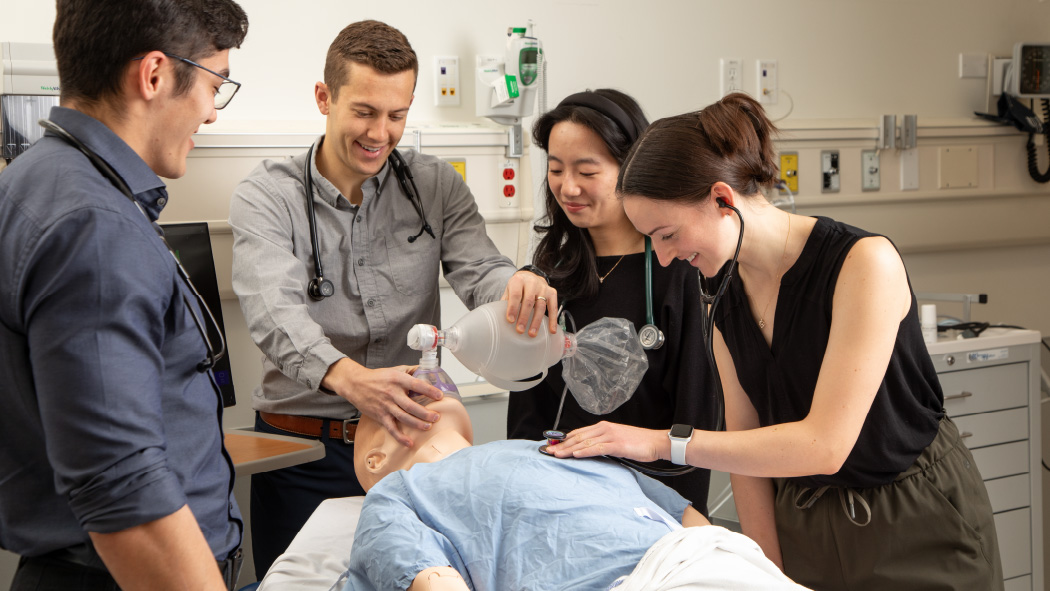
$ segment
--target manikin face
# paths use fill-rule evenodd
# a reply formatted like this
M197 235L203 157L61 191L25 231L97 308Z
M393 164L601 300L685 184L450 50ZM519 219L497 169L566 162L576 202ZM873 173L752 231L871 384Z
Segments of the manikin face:
M224 80L216 75L196 67L192 67L195 80L192 87L181 95L168 97L164 112L158 116L159 133L153 134L153 141L147 145L144 159L158 176L175 179L183 176L186 171L186 158L194 145L192 138L202 124L208 124L217 120L217 111L214 105L214 97ZM225 75L229 74L229 50L224 50L197 61L202 66ZM170 68L184 67L179 60L169 57Z
M579 228L597 229L622 223L625 216L623 207L615 193L616 182L620 167L599 136L588 127L564 120L553 127L548 142L548 184L559 205L573 224Z
M739 229L734 215L724 215L731 210L717 207L713 198L708 198L697 204L683 204L675 202L661 201L633 195L623 196L623 206L626 214L636 229L652 237L652 245L661 265L666 267L674 259L686 260L706 277L713 277L732 256L736 248Z
M325 175L341 179L351 179L357 184L377 174L403 135L415 85L415 73L411 70L394 74L383 74L368 66L352 62L348 66L348 82L338 89L337 98L333 97L330 88L319 82L315 89L315 97L321 113L327 116L325 141L323 145L327 159Z
M392 437L382 425L367 417L362 417L357 428L354 444L354 456L355 472L360 483L366 491L385 476L398 470L407 470L417 463L428 463L441 459L450 453L471 444L473 440L473 434L471 420L462 402L453 396L447 395L440 400L431 402L426 407L441 414L441 418L425 431L412 428L402 424L401 429L415 442L412 448L405 447Z

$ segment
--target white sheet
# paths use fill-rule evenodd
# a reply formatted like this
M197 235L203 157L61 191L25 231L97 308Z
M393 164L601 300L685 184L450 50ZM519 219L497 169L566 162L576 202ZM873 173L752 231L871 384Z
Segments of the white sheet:
M328 591L348 567L350 550L364 498L361 496L324 500L294 539L285 553L279 556L260 584L259 591Z
M615 591L700 591L704 590L735 591L802 591L806 589L790 581L763 553L757 544L751 539L718 526L685 528L669 533L651 547L630 575L611 588Z

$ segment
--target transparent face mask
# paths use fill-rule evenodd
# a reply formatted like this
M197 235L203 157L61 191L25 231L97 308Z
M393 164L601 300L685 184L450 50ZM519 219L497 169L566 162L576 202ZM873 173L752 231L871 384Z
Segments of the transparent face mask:
M608 414L629 400L639 385L648 367L648 360L633 323L625 319L605 317L587 325L576 334L577 349L574 355L562 360L563 379L577 401L585 411L598 415Z

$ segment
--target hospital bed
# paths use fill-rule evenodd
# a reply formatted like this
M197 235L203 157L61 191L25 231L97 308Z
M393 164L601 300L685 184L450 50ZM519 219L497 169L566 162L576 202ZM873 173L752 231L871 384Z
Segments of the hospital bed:
M329 591L348 567L351 544L365 496L358 496L324 500L293 540L286 551L275 562L261 582L258 591Z
M344 582L341 576L348 568L351 545L365 497L359 496L324 500L291 543L266 574L256 591L341 591ZM676 586L672 578L667 581L673 588L704 589L792 589L800 591L804 589L786 581L773 565L763 558L756 544L737 534L720 527L686 528L694 531L704 529L711 538L700 546L683 546L680 551L688 554L668 558L676 571L686 564L693 573L704 573L705 583L692 586ZM651 574L653 579L665 576L654 572L643 572L639 576L645 580ZM650 564L648 568L660 568L659 564Z

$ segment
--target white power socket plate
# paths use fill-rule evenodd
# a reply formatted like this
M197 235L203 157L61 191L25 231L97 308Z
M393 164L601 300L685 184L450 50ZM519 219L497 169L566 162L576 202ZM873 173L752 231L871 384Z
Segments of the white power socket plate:
M434 56L434 65L435 81L434 88L435 106L460 106L459 61L458 56Z
M757 94L759 102L763 104L776 104L778 101L778 67L777 60L758 59L756 63L758 87L757 88Z
M742 77L743 71L743 61L739 58L722 58L720 61L720 95L724 96L733 92L743 91Z

